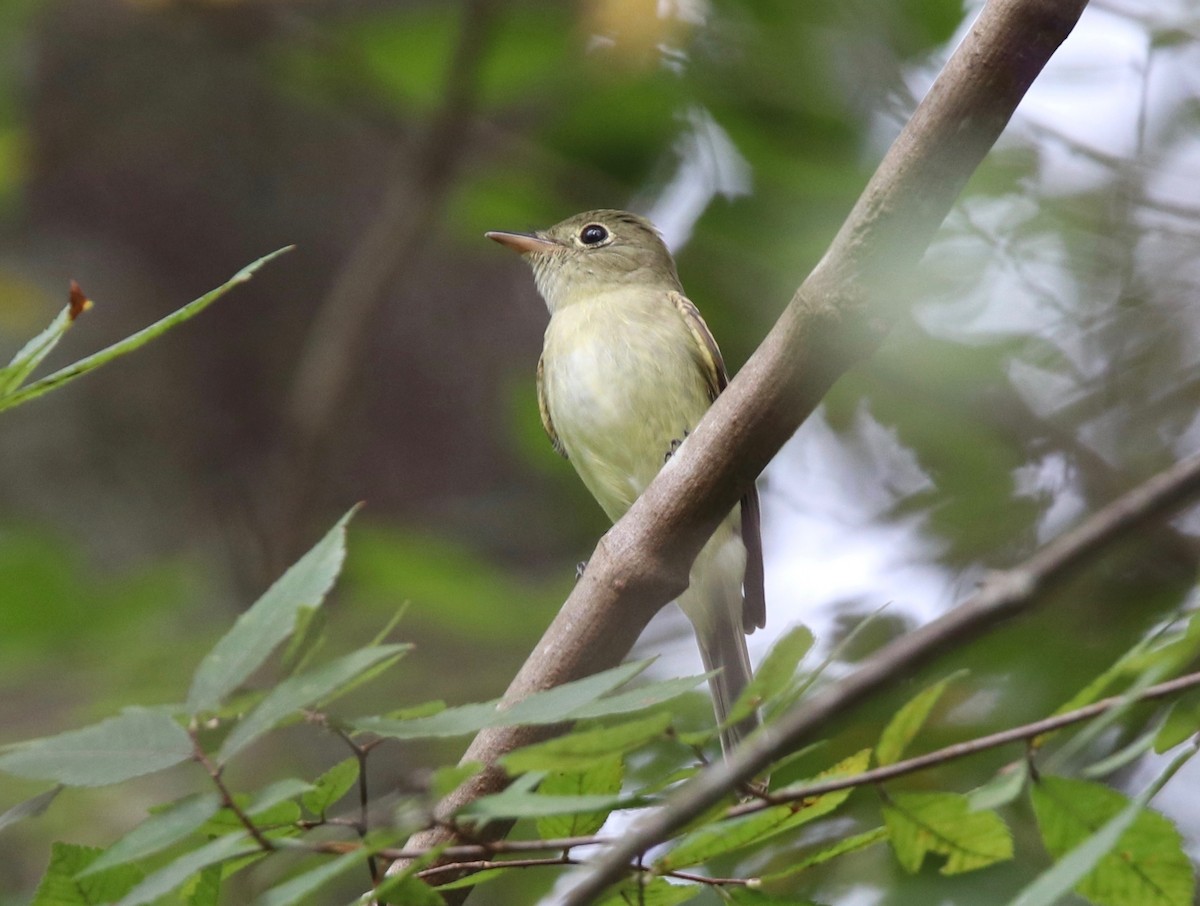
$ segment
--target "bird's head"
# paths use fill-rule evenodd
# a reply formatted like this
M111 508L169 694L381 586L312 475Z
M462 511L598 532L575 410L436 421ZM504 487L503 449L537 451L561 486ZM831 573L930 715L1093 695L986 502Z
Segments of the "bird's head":
M575 215L545 230L527 233L490 231L486 236L520 253L532 266L537 286L552 313L562 307L598 294L632 286L673 290L681 288L672 256L658 233L649 221L632 213L615 210L594 210Z

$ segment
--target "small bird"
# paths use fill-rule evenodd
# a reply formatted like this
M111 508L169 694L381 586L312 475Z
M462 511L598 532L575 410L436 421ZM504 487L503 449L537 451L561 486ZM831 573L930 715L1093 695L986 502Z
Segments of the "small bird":
M729 380L720 352L697 308L684 294L672 256L652 224L642 217L619 210L595 210L573 216L545 230L529 233L493 231L484 235L520 253L528 262L551 315L536 373L541 421L555 449L572 463L585 485L614 523L623 515L682 444ZM677 602L692 623L706 670L717 671L709 680L718 725L723 725L752 674L744 635L766 623L758 495L752 487L706 543L691 569L689 586ZM724 755L759 724L756 713L721 730Z

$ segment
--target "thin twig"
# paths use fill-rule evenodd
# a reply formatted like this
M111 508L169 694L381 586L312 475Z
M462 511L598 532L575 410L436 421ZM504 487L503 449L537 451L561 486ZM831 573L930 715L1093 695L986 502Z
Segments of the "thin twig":
M1074 710L942 748L935 751L849 776L795 787L731 807L723 817L730 818L758 812L776 805L795 802L841 790L886 781L941 765L951 761L1016 742L1031 740L1044 734L1091 719L1127 702L1126 696L1113 696ZM1131 700L1137 702L1155 700L1200 685L1200 673L1192 673L1148 688Z
M190 728L188 732L193 744L193 759L206 770L222 797L222 805L231 811L258 845L265 853L275 850L274 844L264 836L261 830L251 819L236 801L222 777L222 769L209 758L199 743L196 732Z

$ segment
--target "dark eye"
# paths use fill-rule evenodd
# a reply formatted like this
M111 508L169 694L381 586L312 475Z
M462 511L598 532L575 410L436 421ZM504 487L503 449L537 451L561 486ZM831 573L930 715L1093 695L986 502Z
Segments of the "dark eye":
M606 240L609 235L608 231L600 224L589 224L582 229L580 233L580 239L584 245L596 245Z

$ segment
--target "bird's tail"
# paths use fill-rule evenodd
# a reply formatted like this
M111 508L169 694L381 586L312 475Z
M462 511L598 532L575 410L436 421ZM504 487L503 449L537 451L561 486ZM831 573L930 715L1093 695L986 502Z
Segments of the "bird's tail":
M720 733L723 754L727 757L735 746L760 725L756 710L732 725L725 726L736 702L752 678L752 673L742 620L742 579L745 569L745 550L739 538L732 531L719 529L698 557L692 572L691 584L678 603L692 623L706 671L714 672L709 681L714 710Z

